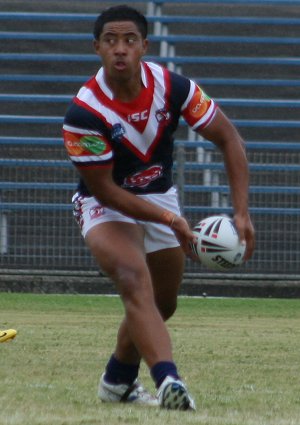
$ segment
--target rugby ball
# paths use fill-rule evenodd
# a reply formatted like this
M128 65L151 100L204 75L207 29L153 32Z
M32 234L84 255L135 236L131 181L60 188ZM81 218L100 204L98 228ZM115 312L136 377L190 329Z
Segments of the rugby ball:
M236 228L232 219L227 216L211 216L202 220L194 227L193 232L197 237L197 243L192 246L194 252L198 257L203 265L207 267L208 269L216 271L228 271L242 264L244 260L244 255L246 246L240 242Z

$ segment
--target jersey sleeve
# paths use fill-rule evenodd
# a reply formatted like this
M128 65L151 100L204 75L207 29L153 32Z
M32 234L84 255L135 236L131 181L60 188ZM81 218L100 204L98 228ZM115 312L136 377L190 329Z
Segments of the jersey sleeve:
M78 167L87 166L106 165L112 161L113 153L111 146L103 131L95 125L93 116L89 116L89 112L82 109L73 103L66 115L63 127L63 131L64 145L69 156L72 162Z
M213 119L215 115L217 106L213 99L208 96L200 87L192 81L190 81L190 90L186 100L182 107L182 115L188 124L194 130L198 130L206 127Z

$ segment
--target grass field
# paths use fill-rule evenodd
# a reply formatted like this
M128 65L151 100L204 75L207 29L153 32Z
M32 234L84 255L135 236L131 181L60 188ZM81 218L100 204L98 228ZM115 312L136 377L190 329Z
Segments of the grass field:
M117 425L133 424L158 425L162 424L225 425L300 425L300 300L247 299L202 299L180 298L177 313L168 324L173 340L175 360L195 399L197 406L197 412L179 412L125 405L102 404L97 398L96 392L98 379L113 349L117 326L122 316L122 307L118 298L114 297L70 295L41 295L0 293L0 329L12 327L18 329L18 336L13 342L0 344L0 425ZM143 383L149 390L155 391L146 366L142 364L141 375Z

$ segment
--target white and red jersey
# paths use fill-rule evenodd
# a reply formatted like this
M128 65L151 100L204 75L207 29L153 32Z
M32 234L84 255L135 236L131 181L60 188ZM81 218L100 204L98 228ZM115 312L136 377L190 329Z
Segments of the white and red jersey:
M172 72L161 66L150 62L142 62L141 73L143 87L138 97L130 102L122 102L114 98L112 93L105 81L103 68L81 88L69 107L65 117L63 129L65 147L74 165L78 167L103 166L113 163L113 176L116 183L129 191L140 194L147 193L161 193L166 191L173 185L172 176L173 136L181 116L185 119L189 126L196 130L203 128L209 124L215 115L216 105L192 80ZM79 185L79 191L84 195L89 195L88 191L82 180Z

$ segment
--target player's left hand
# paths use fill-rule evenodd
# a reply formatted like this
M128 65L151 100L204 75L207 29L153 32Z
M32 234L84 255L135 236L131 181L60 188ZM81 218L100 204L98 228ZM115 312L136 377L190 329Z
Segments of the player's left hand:
M243 215L236 213L234 216L234 222L238 232L241 243L245 243L246 247L244 258L245 261L249 260L253 254L255 247L255 232L254 227L251 221L249 214Z

